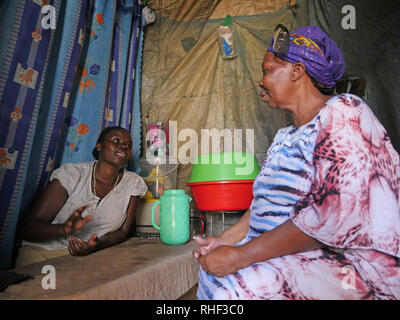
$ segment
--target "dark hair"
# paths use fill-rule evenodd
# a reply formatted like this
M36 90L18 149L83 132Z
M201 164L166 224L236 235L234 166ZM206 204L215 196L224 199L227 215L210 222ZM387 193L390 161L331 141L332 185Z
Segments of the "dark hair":
M327 95L332 95L334 91L334 87L332 88L327 88L321 85L321 84L311 77L310 77L313 84L322 94Z
M97 140L96 145L93 149L92 152L93 157L97 160L98 160L99 152L97 149L97 144L99 143L103 143L108 133L114 130L121 130L125 131L129 133L129 131L122 127L118 126L113 126L111 127L107 127L104 129L102 131L99 136Z

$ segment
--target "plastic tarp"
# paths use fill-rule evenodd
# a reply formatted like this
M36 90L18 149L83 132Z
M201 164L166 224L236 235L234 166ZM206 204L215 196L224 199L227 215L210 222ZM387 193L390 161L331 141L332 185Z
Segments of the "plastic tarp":
M295 5L296 0L212 0L153 0L151 5L155 12L158 14L173 20L186 21L196 21L223 18L228 14L235 16L246 16L274 12L289 5Z
M245 152L246 140L246 128L254 131L254 151L260 164L277 129L288 124L291 120L289 113L271 109L260 101L258 83L262 77L261 64L276 24L281 23L293 30L301 26L312 24L322 27L336 42L342 50L346 60L345 78L358 78L366 80L365 99L387 130L395 147L400 151L400 87L398 78L400 54L399 40L395 33L399 30L399 1L385 1L386 5L374 0L296 0L294 6L281 8L285 2L294 5L294 1L217 1L183 1L185 9L172 10L172 6L160 12L175 19L157 15L155 24L147 26L144 48L142 76L142 118L144 123L160 120L175 121L177 133L178 162L179 152L188 154L195 149L201 154L212 152L212 141L208 149L201 149L202 130L227 130L234 134L234 129L242 130L242 147ZM218 38L218 29L225 19L210 19L216 16L222 17L226 14L232 15L235 48L239 51L239 56L230 60L222 58ZM344 29L342 24L345 14L341 12L346 4L355 7L356 19L356 29ZM191 164L180 165L178 177L178 187L183 188L190 175ZM219 150L223 151L223 141L221 137ZM164 1L158 7L168 6L168 2ZM143 138L147 134L143 125Z
M215 143L209 138L209 148L200 148L207 138L207 132L212 135L211 129L225 137L231 134L233 151L241 151L236 149L239 139L243 152L248 151L246 144L253 144L257 159L261 162L276 130L290 122L289 113L270 109L260 100L258 84L262 76L261 65L275 26L279 23L283 23L291 29L307 24L307 3L299 0L297 8L292 10L286 8L267 14L236 17L232 17L234 43L239 55L231 59L222 59L218 37L218 30L224 19L185 22L172 20L158 15L155 23L147 27L144 47L142 77L142 114L144 121L153 122L160 120L176 122L177 160L182 163L184 156L195 158L197 154L202 154L215 151ZM178 176L178 187L183 187L190 176L191 164L181 164ZM231 141L220 138L220 151L227 151ZM250 136L254 135L254 145ZM246 129L253 130L246 133ZM238 134L242 136L241 141Z

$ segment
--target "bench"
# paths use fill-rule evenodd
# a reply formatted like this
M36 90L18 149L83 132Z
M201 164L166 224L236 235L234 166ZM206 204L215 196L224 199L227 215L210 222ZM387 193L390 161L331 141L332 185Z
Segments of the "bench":
M0 293L0 299L55 299L82 300L86 299L95 300L107 299L116 300L175 300L192 292L198 281L199 264L191 253L196 246L195 242L191 241L183 245L173 246L164 245L159 239L143 239L134 237L116 246L99 251L84 257L65 256L38 263L11 271L21 274L30 274L35 278L21 283L9 286L5 291ZM42 281L50 272L44 268L45 264L53 266L55 271L55 289L43 289Z

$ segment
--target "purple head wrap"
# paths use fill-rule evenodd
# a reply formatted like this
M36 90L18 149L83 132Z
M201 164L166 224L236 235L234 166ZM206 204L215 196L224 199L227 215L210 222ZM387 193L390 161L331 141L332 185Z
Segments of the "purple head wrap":
M321 29L315 26L309 26L300 28L289 34L289 43L287 53L274 51L274 36L271 40L271 47L267 50L272 52L281 59L292 63L296 62L300 62L305 65L307 74L321 86L327 88L333 88L343 75L345 67L345 61L341 51L333 40L329 38L327 34Z

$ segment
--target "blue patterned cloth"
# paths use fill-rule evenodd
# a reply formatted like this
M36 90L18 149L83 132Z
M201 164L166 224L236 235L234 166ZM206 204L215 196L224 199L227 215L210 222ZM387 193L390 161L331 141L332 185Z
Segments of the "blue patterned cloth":
M140 81L143 40L142 7L138 0L81 0L71 1L51 0L47 1L30 0L26 1L7 1L0 5L0 66L0 163L0 269L11 268L17 225L21 215L27 213L34 200L47 184L52 170L64 163L91 161L92 157L90 153L100 132L107 126L120 125L130 132L134 143L133 150L134 161L128 165L128 170L138 170L138 161L140 153ZM55 9L56 29L45 28L41 22L45 18L41 11L43 5L52 5Z
M43 186L49 173L54 166L54 156L70 95L72 91L74 70L82 48L82 44L80 35L85 28L87 21L86 13L89 1L85 0L74 1L64 4L59 0L44 1L7 1L0 5L0 27L2 35L0 37L0 63L2 67L0 71L0 219L0 269L12 268L12 257L19 215L25 212L37 190ZM44 18L41 10L44 4L52 5L55 9L57 25L55 29L44 28L42 22Z
M289 218L290 213L298 200L308 192L310 188L311 178L314 172L312 163L313 159L313 154L317 133L315 126L316 116L313 121L299 128L295 128L291 126L279 129L268 151L261 170L253 185L253 192L254 198L250 208L251 212L248 238L251 239L256 237L261 234L274 228Z

